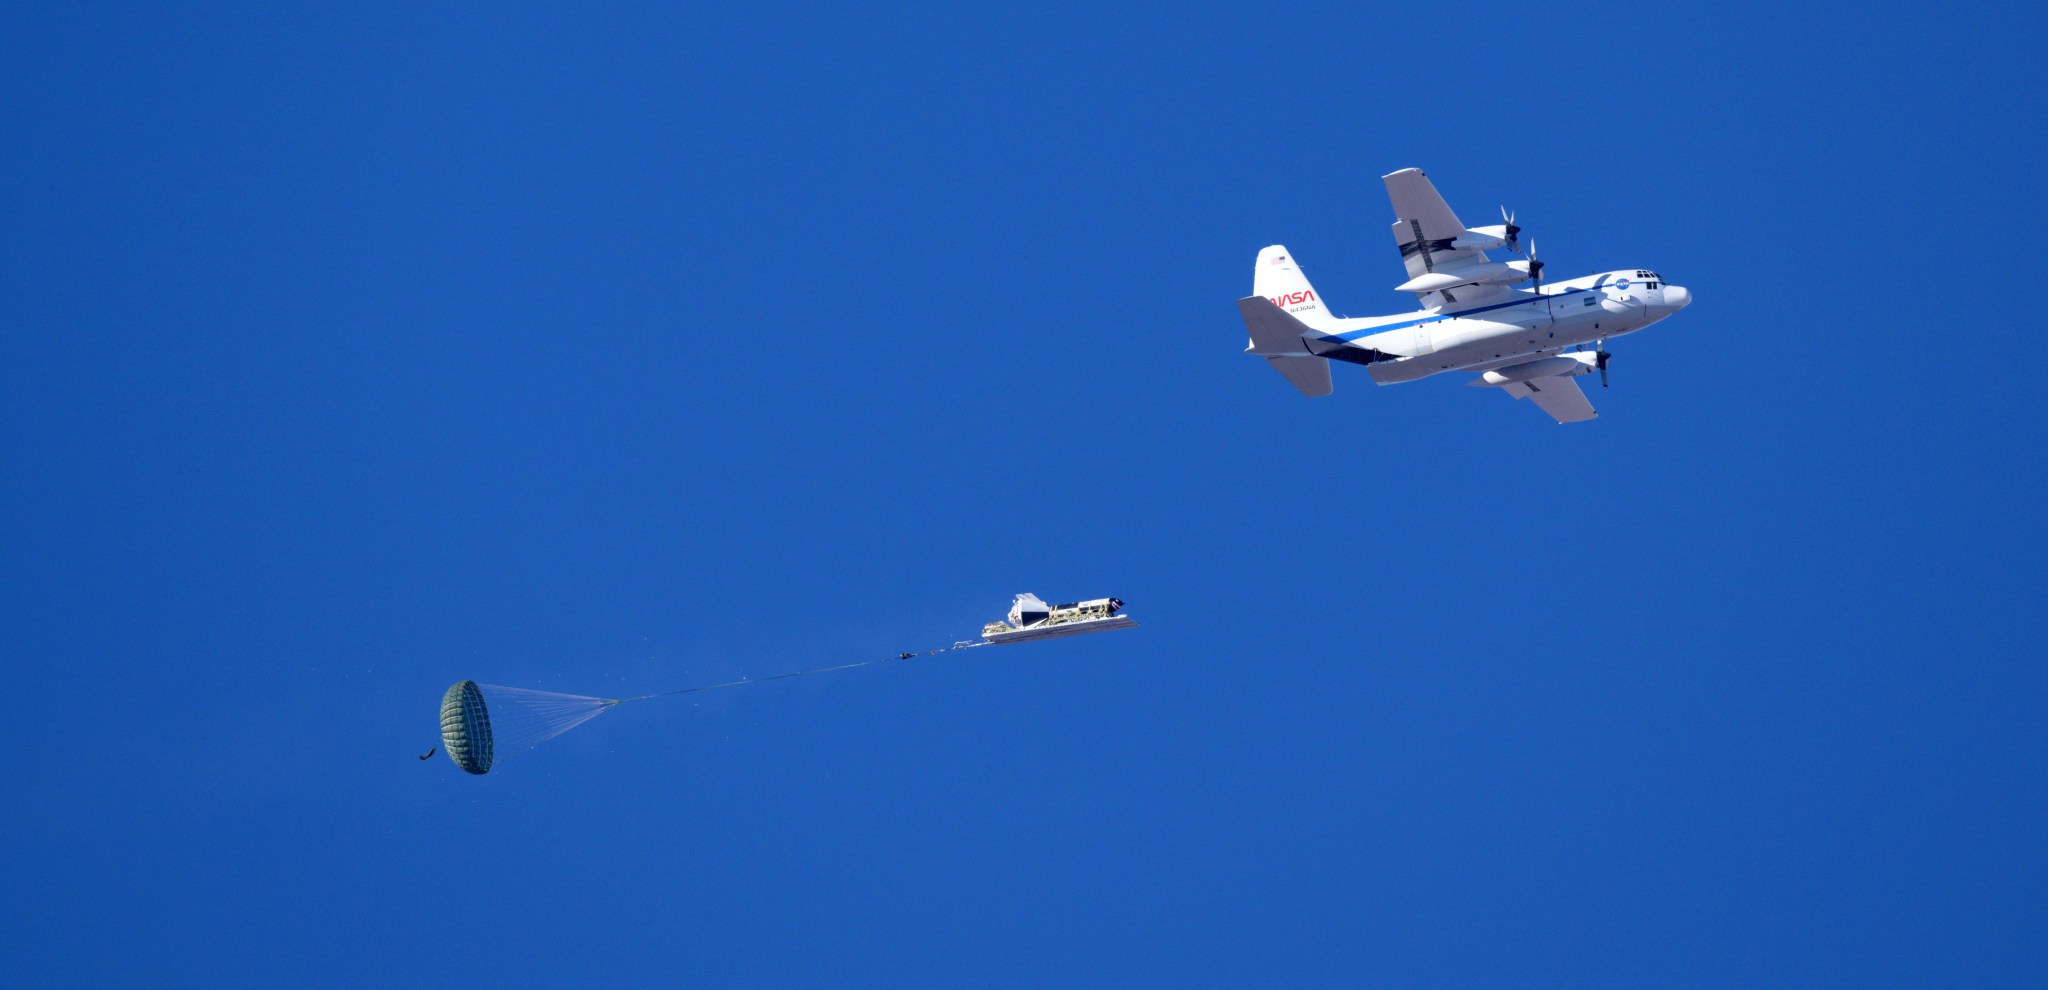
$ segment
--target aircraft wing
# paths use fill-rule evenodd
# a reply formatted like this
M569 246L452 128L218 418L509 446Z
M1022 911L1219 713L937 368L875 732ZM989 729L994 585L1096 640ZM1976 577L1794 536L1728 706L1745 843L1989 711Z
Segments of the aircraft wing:
M1596 418L1597 414L1573 377L1555 376L1502 385L1502 390L1517 399L1530 399L1559 423L1578 422Z
M1441 269L1460 268L1487 262L1484 251L1469 248L1453 249L1450 244L1467 230L1421 169L1409 168L1392 173L1383 177L1397 219L1392 228L1410 280Z

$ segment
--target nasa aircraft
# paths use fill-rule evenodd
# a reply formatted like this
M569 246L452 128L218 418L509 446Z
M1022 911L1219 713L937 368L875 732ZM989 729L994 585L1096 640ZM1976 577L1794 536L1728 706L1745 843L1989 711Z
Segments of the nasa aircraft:
M1649 270L1613 271L1545 285L1532 241L1525 260L1492 261L1485 252L1503 246L1521 255L1520 230L1503 208L1503 224L1467 229L1421 171L1411 167L1383 177L1398 219L1392 228L1410 279L1397 288L1418 295L1420 311L1379 317L1339 318L1328 311L1283 245L1267 246L1257 257L1253 294L1237 302L1252 339L1247 352L1261 356L1308 397L1332 392L1329 359L1365 365L1377 384L1406 382L1449 371L1479 372L1469 385L1499 388L1517 399L1529 398L1559 423L1588 420L1598 416L1573 378L1598 371L1604 388L1610 358L1605 339L1637 331L1669 316L1691 303L1690 293Z

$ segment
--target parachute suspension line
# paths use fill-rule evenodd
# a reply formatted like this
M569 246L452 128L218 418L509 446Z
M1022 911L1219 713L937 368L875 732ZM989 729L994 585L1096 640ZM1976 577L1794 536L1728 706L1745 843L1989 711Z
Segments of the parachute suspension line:
M616 704L614 700L496 685L479 685L488 706L497 744L501 748L529 748L560 735L596 717Z
M478 720L499 752L530 748L560 735L622 704L903 661L989 644L982 642L961 642L950 647L866 661L843 664L620 699L575 695L498 685L475 685L488 711L487 717L479 714ZM489 760L487 755L480 765L485 768L470 772L487 772Z
M606 704L615 705L741 686L772 681L905 661L978 646L991 645L984 642L960 642L948 647L910 654L900 654L890 657L713 684L628 698L609 700Z

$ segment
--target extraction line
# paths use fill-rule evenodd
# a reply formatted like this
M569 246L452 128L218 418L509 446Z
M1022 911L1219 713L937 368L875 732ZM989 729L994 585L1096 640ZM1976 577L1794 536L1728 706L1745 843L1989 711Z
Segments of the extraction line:
M740 686L910 660L990 644L983 642L966 641L956 643L949 647L910 654L901 654L887 658L831 666L708 685L621 699L604 699L604 706L609 707L633 702Z

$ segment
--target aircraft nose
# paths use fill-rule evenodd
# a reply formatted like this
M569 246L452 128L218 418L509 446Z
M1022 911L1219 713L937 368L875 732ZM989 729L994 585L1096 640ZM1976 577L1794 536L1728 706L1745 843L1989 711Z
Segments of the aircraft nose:
M1688 306L1692 300L1689 291L1682 286L1666 285L1663 289L1665 305L1675 312Z

